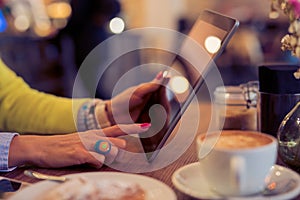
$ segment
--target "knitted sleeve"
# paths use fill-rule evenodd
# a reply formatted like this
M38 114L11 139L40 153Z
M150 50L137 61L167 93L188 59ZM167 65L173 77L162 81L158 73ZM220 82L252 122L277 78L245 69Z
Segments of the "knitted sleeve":
M23 133L39 133L43 134L60 133L67 133L76 131L77 121L77 116L80 109L86 102L94 100L90 99L75 99L59 97L34 90L27 85L21 77L19 77L0 60L0 130ZM102 123L109 124L106 120ZM105 116L104 112L103 108L103 116Z

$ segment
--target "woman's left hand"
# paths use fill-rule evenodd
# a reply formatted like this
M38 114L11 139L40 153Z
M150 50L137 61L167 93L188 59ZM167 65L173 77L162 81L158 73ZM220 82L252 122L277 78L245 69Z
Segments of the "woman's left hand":
M75 165L88 164L99 169L104 163L109 164L114 161L118 154L118 148L126 148L126 141L116 137L127 134L135 134L145 132L150 126L150 124L130 124L128 125L117 125L99 130L91 130L83 132L69 134L63 135L43 136L25 135L15 136L12 141L10 147L9 160L8 158L9 167L25 165L32 165L49 168L57 168ZM103 151L99 152L96 145L97 141L104 142L104 146L99 146L107 151L107 145L111 147L107 152L102 153Z

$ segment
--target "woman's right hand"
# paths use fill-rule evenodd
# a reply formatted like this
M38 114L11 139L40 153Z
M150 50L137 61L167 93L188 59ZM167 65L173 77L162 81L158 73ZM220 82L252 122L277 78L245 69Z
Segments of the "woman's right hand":
M33 165L48 168L57 168L75 165L88 164L99 169L104 163L112 163L118 154L118 148L126 148L126 141L116 137L127 134L135 134L145 132L150 126L150 124L131 124L129 125L117 125L103 129L97 130L91 130L83 132L68 134L64 135L42 136L27 135L15 136L10 145L9 160L9 166ZM103 140L112 144L111 149L109 153L104 155L95 151L94 146L98 140Z
M131 87L127 89L110 100L106 100L107 114L108 118L111 124L122 123L133 123L137 121L141 113L148 102L150 97L155 93L160 94L159 98L161 101L160 103L164 106L167 113L169 108L169 107L165 91L165 86L162 91L162 85L166 86L167 82L169 81L169 77L163 77L163 71L157 74L156 78L149 82L143 83L139 85Z

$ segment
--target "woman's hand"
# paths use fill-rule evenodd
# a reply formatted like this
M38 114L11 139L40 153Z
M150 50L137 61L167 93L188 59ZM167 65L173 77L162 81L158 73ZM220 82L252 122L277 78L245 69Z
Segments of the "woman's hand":
M112 163L118 154L118 148L126 148L126 141L116 137L127 134L137 134L146 131L150 126L150 124L132 124L130 125L124 125L114 126L100 130L91 130L89 131L64 135L44 136L23 135L14 137L10 146L9 161L9 167L29 164L41 167L54 168L64 167L73 165L88 164L99 169L104 163ZM109 142L111 145L111 149L108 154L104 155L96 152L95 148L95 143L99 140L103 140Z
M107 110L107 114L110 121L112 125L117 124L122 124L135 123L138 118L140 114L147 102L151 94L159 89L162 83L163 72L160 72L155 79L150 82L141 84L137 86L129 88L112 99L106 102Z

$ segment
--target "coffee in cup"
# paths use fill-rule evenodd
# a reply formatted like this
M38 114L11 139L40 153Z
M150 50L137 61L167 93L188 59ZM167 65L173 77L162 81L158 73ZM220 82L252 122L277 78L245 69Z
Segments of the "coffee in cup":
M223 131L223 132L219 137L216 143L215 148L224 149L229 149L233 150L235 149L239 150L240 149L244 149L258 147L266 145L272 142L273 141L272 139L261 134L253 134L252 132L242 131ZM212 137L214 136L210 136L208 137Z
M270 171L271 167L275 164L277 155L277 139L270 135L253 131L227 130L202 134L197 137L197 152L202 172L207 182L215 193L227 196L241 196L254 194L263 190L265 186L265 181ZM207 152L204 155L203 152Z

